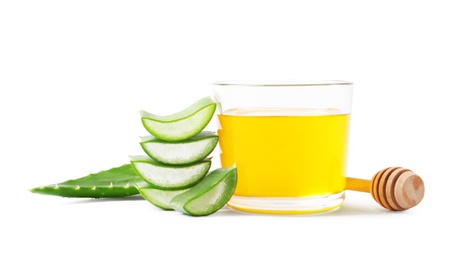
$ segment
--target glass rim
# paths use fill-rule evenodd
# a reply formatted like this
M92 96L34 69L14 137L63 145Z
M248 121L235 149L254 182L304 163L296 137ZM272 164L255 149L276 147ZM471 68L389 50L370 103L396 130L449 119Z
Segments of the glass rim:
M348 81L338 80L230 80L228 81L218 81L212 84L218 86L234 86L257 87L291 87L312 86L325 86L344 85L348 85L350 86L354 84Z

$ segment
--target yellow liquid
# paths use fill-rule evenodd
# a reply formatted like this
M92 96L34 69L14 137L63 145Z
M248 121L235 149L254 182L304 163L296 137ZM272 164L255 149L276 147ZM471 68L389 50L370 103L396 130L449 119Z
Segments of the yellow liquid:
M238 180L234 195L254 197L292 197L325 196L342 192L345 188L345 175L349 120L349 114L341 114L335 109L318 110L314 109L274 109L245 108L229 110L218 116L220 125L218 133L221 152L221 162L223 167L228 167L236 163Z

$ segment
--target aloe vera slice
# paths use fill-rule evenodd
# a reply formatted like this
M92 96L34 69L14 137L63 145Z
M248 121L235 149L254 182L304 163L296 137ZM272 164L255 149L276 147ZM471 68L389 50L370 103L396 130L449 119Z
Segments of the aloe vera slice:
M143 137L140 144L145 152L153 159L161 163L179 165L188 164L205 159L215 148L218 142L218 137L215 133L208 131L204 131L195 136L182 142L174 143L163 141L152 136Z
M140 111L142 122L146 130L152 135L161 140L173 142L182 141L198 134L205 128L213 116L216 108L216 103L208 96L197 101L193 104L180 112L166 116L160 116L144 111Z
M123 197L138 194L139 192L135 186L144 184L145 183L135 172L130 164L125 164L125 165L85 176L77 179L70 180L60 183L37 187L30 190L30 192L47 195L52 195L64 197L100 198L109 197Z
M165 210L173 210L172 205L171 207L170 201L176 196L188 190L189 188L177 190L166 190L160 189L149 185L141 187L137 187L141 195L149 202L155 206Z
M236 167L234 166L227 168L219 168L213 171L209 174L199 183L187 191L179 195L172 199L171 204L173 209L192 216L204 216L212 214L222 208L230 199L236 187L237 175Z
M133 156L131 159L131 163L137 174L150 184L156 187L164 189L183 189L192 186L201 180L207 173L211 166L211 160L207 159L191 164L179 166L175 165L166 165L153 160L146 156Z

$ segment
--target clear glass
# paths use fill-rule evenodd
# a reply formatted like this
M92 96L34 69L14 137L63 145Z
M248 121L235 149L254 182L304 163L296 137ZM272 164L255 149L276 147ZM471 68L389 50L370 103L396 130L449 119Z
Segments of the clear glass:
M247 212L277 214L304 214L324 212L338 209L343 202L345 193L347 152L352 94L352 83L344 81L310 81L294 82L276 81L256 82L240 81L218 82L213 85L213 95L218 104L218 129L221 165L226 168L236 163L238 180L236 189L228 205L232 209Z

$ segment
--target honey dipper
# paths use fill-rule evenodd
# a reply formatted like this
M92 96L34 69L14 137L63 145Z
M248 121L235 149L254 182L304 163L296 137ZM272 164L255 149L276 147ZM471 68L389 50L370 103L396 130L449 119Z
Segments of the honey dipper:
M346 189L363 192L370 192L375 201L385 208L394 211L401 211L409 209L420 203L424 195L424 184L422 179L411 170L400 167L389 167L376 173L371 180L366 180L354 178L347 178Z

